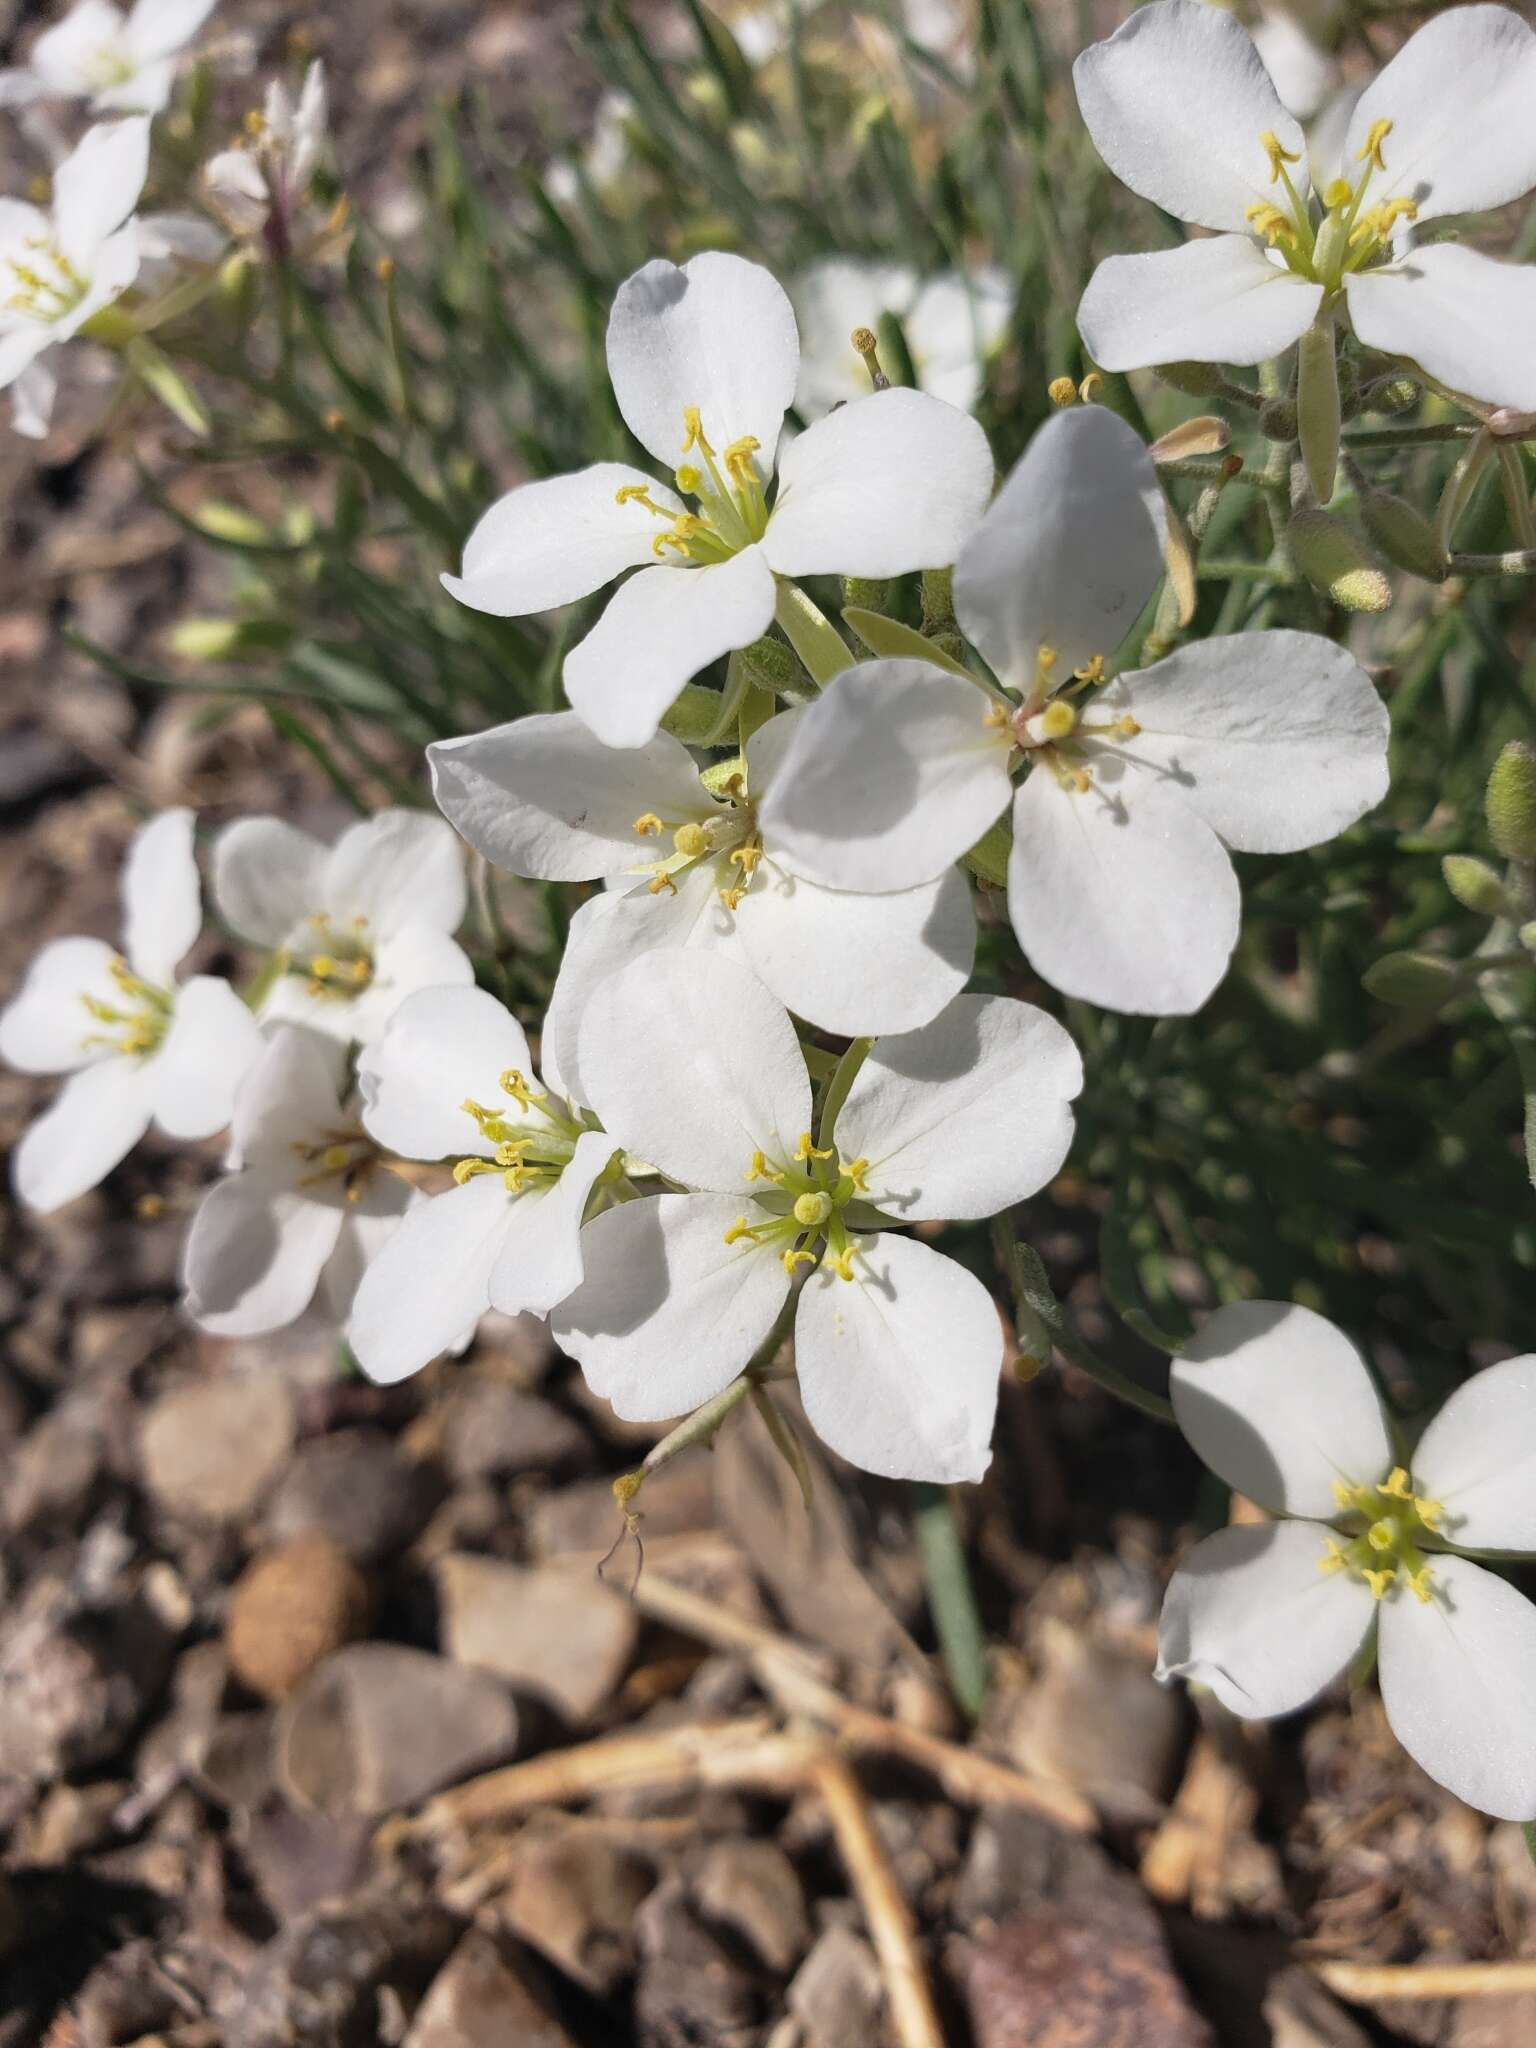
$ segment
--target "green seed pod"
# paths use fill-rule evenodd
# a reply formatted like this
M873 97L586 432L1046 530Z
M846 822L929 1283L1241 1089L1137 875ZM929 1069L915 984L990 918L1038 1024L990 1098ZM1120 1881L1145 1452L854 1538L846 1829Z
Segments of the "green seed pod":
M1297 408L1291 400L1277 397L1266 401L1257 415L1257 422L1260 433L1266 438L1278 442L1290 442L1296 439L1299 431Z
M1508 914L1509 902L1502 880L1492 866L1483 860L1468 855L1448 855L1442 859L1442 873L1447 886L1457 901L1470 910L1490 918Z
M1157 367L1156 374L1176 390L1193 397L1207 397L1219 391L1224 380L1217 365L1190 361L1181 361Z
M1365 989L1380 1001L1406 1009L1427 1009L1439 1007L1455 992L1459 984L1459 977L1453 965L1435 955L1406 951L1391 954L1374 963L1361 978Z
M1536 747L1525 741L1511 741L1505 746L1494 765L1487 786L1485 802L1489 833L1496 849L1504 858L1524 863L1536 862Z
M1320 508L1308 508L1292 516L1286 536L1296 563L1310 583L1343 609L1354 612L1378 613L1388 608L1392 599L1391 584L1378 558L1360 535L1340 518Z
M1366 531L1390 562L1432 583L1442 581L1447 573L1447 558L1431 522L1405 500L1385 491L1368 490L1360 498L1360 512Z
M1302 335L1298 349L1297 420L1301 454L1311 488L1320 505L1326 505L1335 493L1341 433L1341 410L1337 363L1337 342L1332 322L1324 319Z

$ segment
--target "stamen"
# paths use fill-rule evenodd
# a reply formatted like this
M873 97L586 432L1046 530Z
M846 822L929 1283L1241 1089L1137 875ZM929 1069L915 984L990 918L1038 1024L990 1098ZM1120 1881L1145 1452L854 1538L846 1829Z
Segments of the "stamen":
M700 409L695 406L684 406L685 439L681 447L686 454L696 447L707 457L713 457L715 452L705 436L702 426Z
M807 1131L799 1135L795 1152L793 1156L796 1162L804 1163L814 1159L828 1159L836 1156L836 1147L818 1148L813 1144L811 1133Z
M659 836L664 829L662 819L653 812L646 812L634 820L631 829L640 836Z
M815 1253L804 1248L789 1248L781 1256L781 1263L786 1273L792 1278L799 1263L807 1263L814 1266L817 1262Z
M1294 246L1298 240L1295 226L1280 208L1269 202L1255 201L1245 208L1245 216L1271 247L1285 240Z
M748 487L757 481L753 456L761 445L757 437L746 435L728 445L723 454L723 460L727 471L738 485Z
M1386 167L1382 151L1382 145L1385 139L1392 131L1394 124L1391 119L1379 119L1371 125L1364 147L1356 155L1356 162L1370 162L1373 169L1384 171Z
M1105 678L1105 657L1101 654L1096 654L1090 658L1088 662L1074 671L1074 680L1094 686L1101 685Z
M872 387L875 393L890 389L890 382L880 363L878 356L878 341L875 332L867 326L861 326L854 329L850 337L852 347L861 358L870 377Z
M645 484L629 484L620 488L615 495L615 503L621 506L636 502L657 517L670 520L676 516L671 511L656 504L650 494L650 486Z
M648 885L648 893L653 896L658 896L665 892L674 896L678 893L676 885L671 876L665 873L659 873Z
M509 1068L498 1077L498 1084L502 1091L517 1101L520 1107L527 1111L536 1101L543 1101L545 1097L534 1093L519 1070Z
M1062 375L1052 379L1047 386L1047 394L1053 405L1064 409L1070 407L1077 402L1078 394L1076 383L1070 376Z
M834 1254L830 1245L822 1263L829 1264L840 1279L851 1283L855 1278L851 1263L854 1255L854 1246L846 1242L843 1247Z
M676 852L690 859L695 859L704 853L709 846L709 837L703 825L697 822L686 822L673 832L673 844Z
M1273 131L1267 130L1262 132L1260 140L1270 163L1270 183L1276 183L1281 177L1283 164L1300 162L1300 153L1286 150Z

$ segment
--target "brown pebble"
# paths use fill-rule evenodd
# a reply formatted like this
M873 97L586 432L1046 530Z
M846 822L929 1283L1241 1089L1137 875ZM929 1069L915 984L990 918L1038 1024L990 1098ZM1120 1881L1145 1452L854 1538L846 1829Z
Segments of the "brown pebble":
M225 1633L227 1654L235 1676L251 1691L272 1701L283 1700L324 1657L365 1632L372 1602L367 1581L337 1543L322 1532L309 1532L295 1537L255 1558L237 1581L230 1596Z

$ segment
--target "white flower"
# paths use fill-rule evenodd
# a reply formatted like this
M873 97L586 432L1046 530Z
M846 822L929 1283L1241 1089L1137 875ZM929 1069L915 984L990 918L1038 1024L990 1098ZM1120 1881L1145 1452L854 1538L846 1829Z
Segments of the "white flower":
M193 1219L183 1250L182 1277L188 1312L201 1327L219 1336L253 1336L280 1329L300 1317L318 1294L335 1323L345 1323L362 1271L392 1235L414 1197L408 1183L379 1167L379 1150L341 1099L346 1052L336 1041L286 1024L276 1029L240 1088L235 1104L227 1174L207 1191Z
M202 172L208 202L238 239L263 241L271 254L282 257L296 248L296 224L326 142L328 105L323 63L316 59L308 67L296 104L280 79L269 83L263 110L247 117L247 135L239 145L212 158Z
M453 1345L488 1309L545 1314L583 1278L581 1224L588 1200L619 1146L588 1126L564 1100L553 1075L541 1086L521 1027L491 995L476 988L433 988L415 994L397 1010L382 1038L364 1053L359 1072L365 1130L392 1153L416 1160L454 1160L454 1187L415 1208L367 1270L357 1292L347 1336L361 1366L374 1380L392 1382L410 1374Z
M616 295L607 333L608 364L620 410L630 429L684 495L624 464L610 462L516 488L485 513L466 543L462 576L443 580L461 602L498 616L520 615L570 603L634 568L595 627L564 661L564 688L577 713L610 746L643 746L686 681L713 660L762 636L775 616L776 578L828 573L881 577L948 564L979 518L992 485L992 459L982 430L952 406L907 389L873 394L832 414L795 439L778 466L778 495L768 502L783 417L794 395L800 350L790 300L768 272L733 255L706 252L682 267L656 260L629 278Z
M93 127L55 172L50 212L15 199L0 199L0 388L13 387L16 429L34 439L46 432L56 384L51 368L39 360L47 350L75 335L133 284L142 261L137 226L131 217L148 171L149 121L139 118Z
M261 1046L260 1032L249 1010L223 979L198 975L177 987L174 970L199 936L201 909L191 811L172 809L140 829L131 845L123 876L124 942L121 955L97 938L71 937L52 942L37 956L18 994L0 1015L0 1058L25 1073L70 1075L53 1105L23 1136L11 1159L18 1199L38 1211L52 1211L97 1185L142 1137L152 1121L171 1138L202 1139L228 1124L237 1091Z
M744 769L713 795L684 746L664 732L634 750L606 748L573 712L523 718L485 733L435 744L428 749L437 801L452 824L489 862L517 874L552 880L607 879L612 889L581 906L572 922L555 997L545 1022L545 1047L554 1046L566 1085L582 1100L576 1028L590 990L630 958L662 948L705 947L740 958L793 1013L843 1035L905 1030L928 1021L965 985L974 955L974 924L964 879L952 870L909 891L873 897L827 889L787 872L759 827L757 809L803 713L791 709L772 718L748 740Z
M1188 645L1152 667L1094 686L1161 574L1164 508L1149 454L1125 423L1098 406L1056 414L1037 435L955 567L955 606L962 629L1021 702L990 698L972 682L920 660L872 661L840 673L804 714L759 815L784 867L829 886L877 893L929 883L971 847L1010 804L1009 916L1033 969L1065 993L1133 1014L1188 1014L1219 984L1238 936L1241 900L1227 850L1291 852L1328 839L1368 811L1386 791L1389 719L1368 679L1345 651L1319 636L1276 629ZM1010 777L1021 760L1031 770L1016 791Z
M1219 232L1171 251L1108 258L1098 267L1078 311L1088 352L1107 369L1123 370L1184 359L1252 364L1274 357L1299 339L1319 315L1342 305L1363 345L1416 361L1431 378L1493 404L1536 408L1536 267L1508 265L1453 244L1415 245L1411 223L1499 207L1536 186L1536 32L1506 7L1474 5L1452 9L1422 26L1358 100L1347 130L1344 175L1311 199L1302 130L1283 108L1250 36L1231 16L1198 0L1156 0L1080 56L1073 70L1080 104L1100 154L1132 189L1184 220Z
M1002 1354L1001 1328L991 1295L964 1267L893 1227L900 1223L986 1217L1035 1191L1056 1173L1069 1147L1082 1063L1066 1032L1037 1008L1004 997L960 996L923 1030L881 1040L860 1068L833 1126L812 1139L812 1087L785 1010L744 967L674 952L634 962L591 995L581 1033L582 1080L606 1129L687 1191L630 1201L596 1215L582 1235L588 1279L556 1309L551 1326L593 1386L625 1419L657 1419L687 1411L726 1387L771 1335L803 1267L808 1270L794 1310L796 1368L808 1419L833 1450L875 1473L943 1480L978 1480L986 1469Z
M1375 1626L1382 1702L1398 1739L1424 1769L1467 1803L1503 1818L1536 1818L1536 1745L1531 1741L1530 1702L1536 1695L1536 1609L1500 1577L1439 1547L1536 1551L1536 1355L1513 1359L1477 1374L1452 1396L1407 1461L1400 1463L1370 1377L1351 1343L1322 1316L1289 1304L1250 1302L1218 1310L1172 1368L1172 1394L1178 1422L1202 1459L1239 1492L1285 1519L1266 1526L1232 1526L1198 1544L1170 1583L1161 1623L1159 1677L1199 1680L1236 1714L1260 1718L1289 1712L1305 1704L1352 1661Z
M795 403L802 416L817 417L836 405L869 394L871 380L864 360L852 346L852 333L862 327L877 331L880 314L889 312L900 321L919 388L967 412L981 395L986 358L1005 333L1014 300L1013 285L1002 270L988 267L972 274L944 273L924 280L904 266L830 257L812 266L790 286L802 344Z
M258 1011L264 1021L293 1021L337 1038L367 1044L379 1034L402 999L418 989L473 981L472 964L451 936L465 917L466 889L462 851L443 821L408 810L388 810L347 829L331 848L274 816L242 819L222 831L213 847L213 892L220 915L238 935L275 953L273 978Z
M580 171L565 157L552 159L544 168L543 183L547 193L562 204L573 204L581 194L583 180L600 194L617 185L631 164L630 126L637 116L633 98L621 91L607 91L600 100L594 114L590 133L580 155Z
M83 99L94 112L158 113L170 99L178 59L211 12L216 0L137 0L126 15L108 0L79 0L61 22L37 39L26 67L0 73L0 105L20 106L44 99Z

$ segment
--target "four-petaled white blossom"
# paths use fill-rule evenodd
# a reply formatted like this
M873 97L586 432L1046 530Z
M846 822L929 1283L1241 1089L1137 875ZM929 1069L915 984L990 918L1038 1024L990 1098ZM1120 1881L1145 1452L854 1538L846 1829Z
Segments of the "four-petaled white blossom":
M466 885L462 849L442 820L407 810L388 810L347 829L331 848L274 816L239 820L222 831L213 847L213 892L219 913L236 934L274 953L270 982L258 1008L263 1021L288 1021L364 1045L377 1037L402 999L419 989L472 982L473 966L452 937L466 914Z
M758 823L758 809L804 713L788 709L751 734L739 769L712 790L681 743L662 732L635 750L606 748L573 712L536 716L428 748L435 794L446 817L484 858L514 873L549 880L607 879L611 889L580 907L570 925L557 990L543 1028L567 1083L580 1098L578 1025L591 989L630 959L663 948L703 947L742 959L793 1014L845 1036L910 1029L931 1019L965 985L974 953L974 922L965 880L953 869L911 890L872 898L830 889L787 872Z
M520 1026L494 997L474 987L421 990L398 1008L382 1038L363 1054L359 1070L364 1129L382 1146L405 1159L453 1162L455 1186L415 1207L366 1271L356 1296L347 1336L361 1367L375 1381L399 1381L457 1343L488 1309L544 1314L580 1283L583 1273L582 1221L589 1199L619 1147L572 1108L550 1068L541 1084Z
M1359 98L1347 128L1342 173L1311 193L1303 132L1283 107L1249 34L1231 15L1200 0L1156 0L1078 58L1073 71L1082 112L1100 153L1127 185L1175 216L1217 232L1172 250L1112 257L1099 264L1078 310L1088 352L1106 369L1123 370L1184 360L1255 364L1283 353L1323 314L1342 306L1363 345L1413 361L1440 383L1493 404L1536 408L1536 267L1506 264L1453 243L1416 243L1413 224L1502 206L1536 187L1536 31L1508 8L1484 4L1456 7L1423 25Z
M767 271L734 255L706 252L681 267L654 260L627 280L616 296L607 332L608 364L620 413L676 489L624 464L609 462L516 488L486 512L466 542L461 577L444 577L445 586L466 605L504 617L570 604L633 568L588 636L564 660L568 700L603 741L619 748L644 745L687 680L715 659L763 636L775 615L777 579L832 573L879 578L950 563L984 509L994 473L986 437L972 419L937 398L902 388L869 395L832 413L794 440L777 465L778 491L769 503L781 426L795 391L800 349L790 299Z
M1285 1520L1227 1528L1199 1543L1173 1576L1161 1621L1159 1676L1200 1681L1236 1714L1261 1719L1303 1706L1352 1662L1375 1627L1381 1699L1403 1747L1430 1775L1472 1806L1507 1819L1536 1819L1536 1744L1531 1740L1530 1703L1536 1695L1536 1607L1484 1566L1443 1549L1536 1551L1536 1355L1481 1370L1453 1394L1408 1458L1399 1456L1369 1374L1352 1344L1319 1314L1290 1304L1251 1302L1217 1310L1172 1369L1172 1394L1178 1422L1201 1458L1237 1491Z
M38 1211L50 1212L94 1187L119 1163L153 1122L170 1137L191 1140L209 1137L229 1124L238 1089L261 1047L260 1031L248 1008L221 978L197 975L178 986L174 971L200 934L201 904L190 811L172 809L140 829L131 846L123 875L124 936L121 954L97 938L69 937L52 942L37 956L19 992L0 1015L0 1058L25 1073L69 1075L53 1106L26 1131L11 1157L18 1199Z
M898 319L919 388L969 413L983 389L986 361L1006 331L1016 293L1004 271L990 266L969 275L951 272L924 278L906 266L830 256L811 267L790 285L800 336L800 358L795 408L808 420L871 391L867 363L853 346L852 335L862 327L877 332L882 313Z
M388 1241L415 1197L408 1183L380 1167L380 1151L341 1096L347 1056L339 1042L293 1025L279 1025L243 1082L235 1103L226 1175L206 1192L194 1216L183 1249L182 1276L187 1312L201 1327L216 1335L247 1337L275 1331L297 1320L317 1297L336 1326L345 1324L362 1271Z
M263 109L247 117L247 133L235 147L215 155L204 168L203 181L209 203L237 239L262 242L275 257L300 252L296 224L326 143L328 104L323 64L317 59L309 64L296 102L281 79L269 83ZM316 232L321 241L341 224L334 220Z
M1037 1190L1058 1171L1070 1144L1082 1063L1066 1031L1036 1008L1005 997L960 996L923 1029L880 1040L814 1138L810 1077L786 1011L743 966L680 951L635 961L592 993L581 1029L581 1075L592 1106L615 1139L685 1190L623 1203L593 1217L582 1236L587 1280L555 1310L551 1326L592 1387L629 1420L679 1415L724 1389L769 1338L802 1278L793 1323L798 1380L808 1419L831 1448L872 1472L944 1481L979 1479L986 1467L1003 1353L1001 1327L990 1293L968 1270L896 1225L988 1216Z
M1164 511L1152 461L1131 428L1101 407L1057 414L1038 434L957 562L953 590L960 626L1019 701L989 697L972 681L917 659L872 661L842 672L803 714L760 815L784 867L835 888L876 893L929 883L976 843L1010 803L1009 917L1033 968L1065 993L1134 1014L1189 1014L1219 984L1240 931L1240 893L1227 849L1285 853L1323 842L1365 814L1386 792L1389 718L1370 682L1344 649L1316 635L1276 629L1191 644L1151 667L1102 683L1104 667L1162 573ZM1015 791L1011 776L1021 762L1030 772Z
M46 351L76 335L134 283L142 263L138 226L132 216L147 174L150 123L143 117L93 127L55 170L49 211L19 200L0 197L0 388L11 387L16 430L34 439L46 433L57 386L51 366L41 360Z
M48 99L86 100L94 112L157 114L170 99L178 61L211 12L217 0L137 0L126 14L108 0L80 0L63 19L36 40L26 66L0 73L0 106L21 106Z

